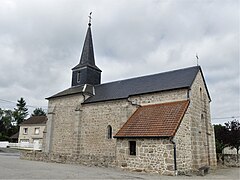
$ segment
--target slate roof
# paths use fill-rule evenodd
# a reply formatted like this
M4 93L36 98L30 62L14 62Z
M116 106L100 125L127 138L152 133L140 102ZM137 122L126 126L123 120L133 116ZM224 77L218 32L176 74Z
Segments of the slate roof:
M66 95L77 94L83 92L83 89L84 85L79 85L81 86L77 86L69 88L54 95L50 97L46 98L47 99L58 97L65 96Z
M146 76L139 77L123 80L102 84L94 86L95 90L95 95L87 99L83 104L98 102L113 100L128 98L130 96L150 93L163 91L170 90L185 88L190 88L199 70L202 72L200 66L195 66L191 67L177 70L160 73ZM48 98L47 99L74 94L83 93L83 86L79 86L77 87L73 87L63 91ZM208 94L210 99L209 92ZM206 89L207 87L205 83Z
M94 52L93 47L92 35L91 30L91 24L89 24L89 25L85 39L80 60L80 63L76 66L73 68L71 69L73 70L78 69L82 67L89 66L100 71L101 71L95 64Z
M92 85L88 85L87 84L85 89L84 87L85 85L78 85L80 86L75 86L67 89L56 94L50 97L49 97L45 99L49 99L63 96L70 95L74 94L83 93L83 92L87 94L92 95L94 94L93 86Z
M33 116L29 118L21 123L20 125L32 125L35 124L33 125L38 124L40 125L41 124L46 124L47 120L47 117L45 116Z
M139 107L135 112L117 133L114 137L117 138L129 138L152 137L172 137L174 136L189 105L189 100L183 101L171 102L160 104L150 105Z
M96 95L89 98L83 103L90 103L103 101L120 99L127 98L133 95L143 94L162 91L177 89L184 88L190 88L197 74L200 69L200 66L193 66L195 67L186 68L167 72L151 75L140 77L124 80L103 84L95 86Z

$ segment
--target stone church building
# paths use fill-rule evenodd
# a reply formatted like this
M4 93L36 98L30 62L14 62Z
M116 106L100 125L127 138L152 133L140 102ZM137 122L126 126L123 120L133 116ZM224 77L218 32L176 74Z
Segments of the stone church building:
M79 64L72 68L72 82L71 87L48 98L49 103L48 112L48 120L44 136L43 151L35 154L32 158L41 160L111 167L119 167L124 169L136 171L155 172L160 174L173 175L179 173L183 174L196 170L201 167L206 166L215 167L216 163L215 141L213 128L211 124L210 109L210 103L211 99L206 84L201 67L197 66L150 75L107 83L101 83L101 71L95 62L91 30L91 24L89 23L85 39Z

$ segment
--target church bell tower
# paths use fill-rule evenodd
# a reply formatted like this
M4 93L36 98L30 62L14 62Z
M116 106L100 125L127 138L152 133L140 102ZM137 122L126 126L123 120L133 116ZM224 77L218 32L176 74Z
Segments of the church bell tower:
M101 83L101 73L102 71L95 65L95 61L94 54L92 38L91 27L91 14L90 12L88 27L87 32L84 43L80 60L79 64L72 68L72 87L82 85L88 84L89 85L97 85Z

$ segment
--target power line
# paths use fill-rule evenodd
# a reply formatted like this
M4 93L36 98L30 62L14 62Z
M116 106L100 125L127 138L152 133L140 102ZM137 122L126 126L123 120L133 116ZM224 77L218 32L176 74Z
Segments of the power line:
M14 104L16 105L16 102L10 101L11 100L0 99L0 101L1 101ZM49 107L47 106L40 106L30 105L26 104L27 107L37 108L42 107ZM57 105L57 107L72 107L70 108L75 107L77 106L74 105ZM42 108L46 110L48 109L46 108ZM48 106L51 107L53 106Z
M0 101L11 103L17 104L16 103L8 100L0 99Z
M17 103L9 100L1 99L0 100L0 101L8 103L11 103L16 105ZM26 107L34 108L45 107L47 106L38 106L30 105L26 104ZM43 109L47 110L44 108L43 108Z
M232 116L228 117L221 117L211 118L214 119L228 119L233 118L231 119L238 118L240 117L240 116Z

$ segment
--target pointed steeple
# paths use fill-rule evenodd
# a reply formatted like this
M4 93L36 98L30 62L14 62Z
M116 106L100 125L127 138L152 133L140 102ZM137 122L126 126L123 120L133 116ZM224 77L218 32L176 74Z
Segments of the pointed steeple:
M91 22L89 21L87 32L84 43L81 55L79 64L75 66L72 70L73 71L72 76L72 86L74 86L86 84L95 85L100 84L101 76L101 70L95 65L95 61L94 54L92 37L91 28Z
M80 59L80 60L79 64L72 69L72 70L76 69L80 67L89 66L96 69L100 70L95 64L94 52L93 47L92 36L91 29L91 25L89 22L88 26L89 24L88 28L84 43L81 56Z

